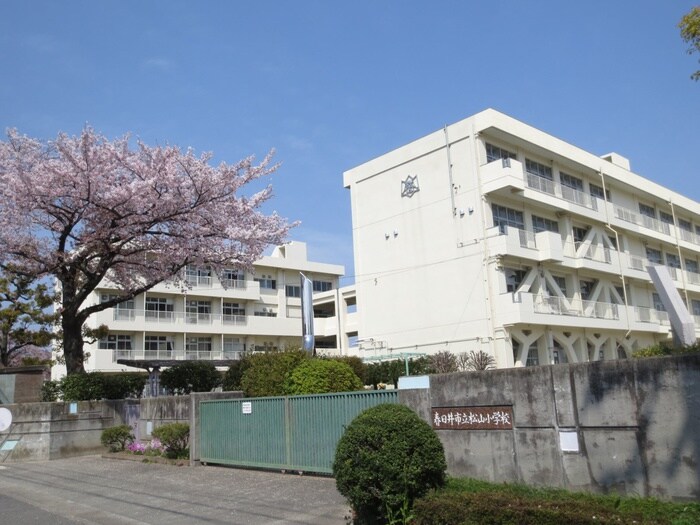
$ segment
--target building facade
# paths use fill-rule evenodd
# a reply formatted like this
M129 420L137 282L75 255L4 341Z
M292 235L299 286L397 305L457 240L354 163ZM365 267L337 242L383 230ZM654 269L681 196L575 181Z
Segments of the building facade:
M494 356L499 367L589 361L629 357L635 350L670 339L670 319L646 269L650 265L663 265L699 327L700 323L700 204L632 172L628 160L615 153L599 157L496 111L489 109L345 172L343 181L351 196L360 355L412 352L429 354L445 350L456 352L482 350Z
M305 242L291 242L274 249L270 256L264 256L254 265L253 272L225 271L220 281L208 268L188 267L186 271L187 289L165 282L130 300L91 316L88 321L90 327L109 326L108 336L86 347L89 357L85 363L86 371L114 371L137 370L118 363L118 359L139 360L236 360L245 352L272 350L301 345L301 294L300 271L313 280L314 290L333 297L337 290L339 278L344 272L343 266L309 261ZM94 304L119 294L119 290L103 282L88 300ZM327 346L340 344L333 333L324 337ZM52 372L55 379L65 374L65 367L56 366Z

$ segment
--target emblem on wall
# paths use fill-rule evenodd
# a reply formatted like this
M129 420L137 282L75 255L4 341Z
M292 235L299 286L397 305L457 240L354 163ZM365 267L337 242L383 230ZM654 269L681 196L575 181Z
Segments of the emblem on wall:
M401 181L401 197L411 197L420 190L417 178L417 175L412 176L408 175L405 180Z

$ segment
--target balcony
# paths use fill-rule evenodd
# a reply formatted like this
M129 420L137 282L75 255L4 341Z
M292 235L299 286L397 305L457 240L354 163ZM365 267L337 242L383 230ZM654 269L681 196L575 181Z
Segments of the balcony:
M619 313L617 304L574 299L555 297L546 297L538 295L535 299L534 304L534 312L539 313L591 318L596 319L619 320Z
M671 226L670 224L648 216L640 214L629 209L619 206L614 206L615 217L623 221L640 226L667 235L671 235Z
M563 258L561 237L553 232L545 231L536 233L531 231L504 225L500 227L494 227L487 230L487 241L490 253L498 255L507 255L540 261L552 261L561 262Z
M246 316L237 314L223 314L222 317L222 323L225 325L234 325L241 326L246 325Z
M551 195L571 203L596 211L598 210L598 199L584 192L579 190L531 173L526 173L526 186L533 190Z
M619 304L555 297L546 297L541 295L528 293L506 293L496 297L495 322L503 326L510 326L518 324L526 324L602 330L633 330L667 335L671 329L667 314L651 308L627 306Z
M212 324L212 313L193 313L187 312L185 315L185 322L188 324Z
M222 279L221 282L222 286L227 289L232 289L245 290L247 286L247 281L240 279Z

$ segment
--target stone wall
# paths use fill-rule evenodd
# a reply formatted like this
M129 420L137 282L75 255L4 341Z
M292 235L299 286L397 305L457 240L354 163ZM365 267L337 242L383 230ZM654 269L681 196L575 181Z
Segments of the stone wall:
M409 405L434 427L444 446L450 474L500 482L515 482L597 492L694 500L700 497L700 355L611 361L429 376L429 389L400 391L400 402ZM478 429L477 407L512 407L511 425L502 424L503 418L498 416L498 429ZM475 429L454 429L456 419L473 419ZM454 419L435 422L436 412L460 414ZM435 411L436 406L453 410Z
M0 368L0 404L24 403L41 401L41 390L44 380L44 376L49 374L49 368L46 366L26 366L24 367Z

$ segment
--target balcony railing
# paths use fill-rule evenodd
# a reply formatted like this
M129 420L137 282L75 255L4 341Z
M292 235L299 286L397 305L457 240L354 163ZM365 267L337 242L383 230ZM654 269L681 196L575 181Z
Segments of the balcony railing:
M173 359L173 349L159 349L155 350L149 349L144 349L144 359Z
M135 309L117 308L113 310L113 319L119 321L131 321L135 319Z
M526 184L531 189L554 196L575 204L594 210L598 210L597 199L586 193L577 189L570 187L532 173L526 173Z
M626 208L619 206L614 206L615 216L619 219L668 235L670 235L670 224L648 216L640 214Z
M161 311L145 310L145 320L153 322L173 322L174 318L174 311Z
M209 360L216 359L220 358L220 352L213 352L210 350L185 350L185 359L190 360Z
M189 313L189 312L185 314L185 320L187 324L211 324L212 320L212 314L208 313Z
M223 324L230 325L246 325L246 315L228 314L222 315L222 320Z
M211 287L212 284L212 280L211 276L186 276L185 280L188 285L195 287Z
M566 243L567 248L573 252L573 258L590 260L609 264L612 262L611 249L606 246L600 246L602 245L592 243L582 248L582 242L574 242L572 243Z
M634 309L635 315L635 319L637 322L661 324L664 325L670 325L670 321L667 312L647 307L635 306Z
M534 303L534 311L538 313L580 317L615 320L619 319L618 304L556 297L536 296Z
M523 229L518 229L521 247L525 248L536 249L536 237L535 232Z
M246 281L242 279L222 279L221 282L222 286L228 289L246 289L247 287Z

